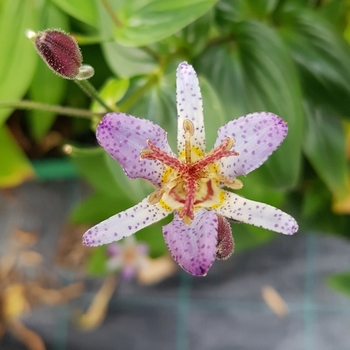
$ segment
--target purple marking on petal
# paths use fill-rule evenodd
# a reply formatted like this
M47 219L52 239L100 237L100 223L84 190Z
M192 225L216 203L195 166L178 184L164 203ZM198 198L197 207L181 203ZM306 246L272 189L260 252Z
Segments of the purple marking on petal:
M215 259L216 255L218 220L215 212L203 209L195 210L194 219L190 225L186 226L176 213L173 220L170 224L163 227L163 235L168 248L174 259L184 270L193 275L198 276L205 276Z
M134 117L121 113L110 113L105 116L98 126L96 134L99 143L113 158L119 162L127 176L131 178L143 178L148 180L159 187L161 183L161 177L163 173L164 165L157 161L140 159L140 153L143 149L148 148L146 141L151 140L154 145L168 153L173 154L167 141L167 133L159 126L148 120Z
M291 216L272 206L263 203L255 202L239 196L231 192L225 192L225 199L223 205L215 209L218 213L226 218L250 224L283 234L291 235L298 231L298 225L295 219Z
M231 121L218 129L218 136L214 146L215 148L222 143L225 138L229 136L235 139L233 150L240 152L238 156L227 157L220 160L221 166L220 172L225 176L230 177L235 177L241 175L245 175L262 165L267 159L279 146L287 135L288 129L287 124L277 115L267 112L261 112L247 115ZM242 164L244 159L247 165Z
M83 235L83 244L87 246L97 246L113 242L129 236L149 225L160 220L171 213L159 205L158 204L152 205L148 203L148 198L145 199L133 207L132 207L127 210L117 214L102 222L94 226Z
M193 67L186 62L182 62L177 68L176 81L177 100L178 122L178 127L177 142L179 154L184 151L185 143L185 138L183 126L184 119L189 119L194 125L194 134L191 139L192 145L205 152L205 135L202 100L198 79ZM181 103L179 98L181 93Z

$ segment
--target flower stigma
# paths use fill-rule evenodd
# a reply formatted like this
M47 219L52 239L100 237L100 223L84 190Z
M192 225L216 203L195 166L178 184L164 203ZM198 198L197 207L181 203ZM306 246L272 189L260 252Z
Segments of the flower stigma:
M170 210L177 210L181 219L185 225L190 225L194 217L194 210L198 208L214 208L224 200L224 192L220 189L225 186L234 189L240 189L243 185L241 181L236 179L228 179L219 173L220 166L218 162L221 158L240 155L237 151L232 150L235 140L231 137L226 137L220 145L209 152L205 154L192 145L191 138L194 134L194 124L188 119L184 119L183 126L185 133L185 148L183 153L176 157L156 147L151 140L147 140L148 148L143 149L140 154L140 159L145 159L158 161L164 164L165 168L162 178L162 185L148 197L148 202L151 204L159 203Z

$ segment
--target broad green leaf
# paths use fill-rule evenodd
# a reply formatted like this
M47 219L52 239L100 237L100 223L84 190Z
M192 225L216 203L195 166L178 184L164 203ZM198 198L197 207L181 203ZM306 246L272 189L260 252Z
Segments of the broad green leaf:
M205 48L207 46L214 20L214 11L210 11L195 21L191 23L186 27L184 29L181 34L183 38L182 46L186 48L190 54L190 56L195 56L201 53Z
M55 105L60 104L64 94L67 81L53 73L46 65L43 60L39 59L36 71L31 85L29 91L30 98L34 101ZM28 121L29 129L34 139L39 140L42 138L51 127L56 117L55 113L44 111L32 110L29 112ZM60 28L64 30L68 30L68 20L67 15L63 13L53 5L47 4L44 8L43 15L44 19L43 28Z
M93 248L91 254L88 259L86 269L87 267L87 272L92 275L103 275L107 273L106 264L108 257L106 250L106 246L98 246L100 247Z
M98 20L97 13L97 7L96 0L50 0L53 2L60 8L68 14L77 19L94 27L97 27Z
M350 296L350 270L349 272L345 272L337 274L332 275L327 278L327 285L337 291L347 295Z
M302 194L302 202L297 206L302 209L302 212L298 219L299 226L303 228L306 231L315 231L333 234L344 235L348 235L350 222L350 215L341 215L335 214L331 211L332 201L332 195L328 189L320 179L316 178L313 181L309 180L305 182L305 187Z
M116 103L120 101L124 96L129 86L129 80L124 78L117 79L109 78L99 92L99 95L102 99L111 109L115 109ZM105 110L96 100L92 104L91 110L94 112L101 113L105 112Z
M151 258L156 258L165 254L168 250L165 243L162 232L162 227L167 224L172 220L172 215L169 215L168 217L141 230L136 233L137 240L147 243L149 247L149 254Z
M321 16L314 12L302 9L304 10L290 11L285 13L281 19L283 25L280 30L281 34L289 48L300 71L304 90L306 95L315 103L332 109L342 115L346 116L350 115L350 105L349 101L350 91L350 47L337 31Z
M346 180L347 174L346 144L345 133L340 119L324 110L315 108L309 105L306 109L306 129L303 148L306 155L309 161L318 175L324 182L331 192L339 199L347 193L347 184Z
M35 175L34 171L30 163L25 155L12 136L7 127L4 125L0 127L0 149L2 150L0 153L0 188L12 187L16 186L20 184L24 181L28 179L33 178Z
M113 73L120 77L128 78L137 75L146 74L150 73L156 69L157 65L155 59L142 50L138 48L126 47L122 46L115 42L105 42L107 43L102 43L102 47L105 59L109 67Z
M124 3L122 8L117 4L120 10L113 15L118 18L119 23L115 25L114 29L112 32L114 38L119 44L127 46L144 46L164 39L180 30L195 20L203 15L213 7L217 0L194 0L190 1L184 0L171 1L165 0L151 0L147 2L142 1L134 2L128 2ZM114 9L116 1L109 1Z
M39 16L42 4L42 0L3 0L0 9L0 41L1 45L0 66L0 101L15 101L20 99L24 94L28 88L34 73L38 56L31 42L25 35L27 29L37 30L39 26ZM11 109L7 109L0 108L0 124L3 123L11 112Z
M299 178L301 159L301 150L303 126L303 111L301 101L301 93L296 71L289 53L275 31L266 25L255 21L245 21L236 25L234 29L234 40L230 43L208 49L199 59L196 64L200 73L206 75L212 83L223 102L229 119L234 119L249 112L266 111L276 113L288 122L289 130L288 136L282 145L270 158L264 167L269 173L269 182L275 187L288 187L295 186Z
M217 94L215 90L211 84L208 79L200 76L199 79L203 102L203 110L205 126L207 151L211 150L216 140L217 136L217 132L218 128L225 124L227 120L224 108L221 100Z
M249 225L238 223L231 223L232 233L234 240L235 247L234 248L234 252L241 252L245 250L254 248L260 245L264 244L277 237L277 233L260 228Z
M132 115L150 120L156 123L168 132L168 141L173 150L176 150L177 118L176 116L175 83L176 63L168 68L168 70L152 84L132 107L127 111ZM140 86L145 84L145 80L134 79L133 84L130 89L130 93L131 93Z
M84 200L76 206L71 214L71 221L76 224L92 224L100 222L136 204L121 195L121 193L110 193L108 196L104 193L100 193L96 192Z
M80 175L92 185L94 189L100 193L103 193L107 195L113 196L114 194L118 195L120 189L106 163L106 152L102 148L98 147L90 149L84 149L73 147L71 155L71 161L75 164Z

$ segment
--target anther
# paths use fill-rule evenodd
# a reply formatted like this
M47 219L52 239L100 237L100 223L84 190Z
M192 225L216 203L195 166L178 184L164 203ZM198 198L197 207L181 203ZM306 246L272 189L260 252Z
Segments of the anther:
M147 148L143 149L140 153L140 158L144 158L146 156L155 153L150 149Z
M194 135L194 126L192 122L188 119L185 119L183 122L183 126L185 133L185 155L186 163L189 164L192 162L191 153L192 152L191 147L191 142L190 138Z
M189 136L193 136L194 134L194 124L188 119L184 119L183 123L183 127L186 134L187 134L188 132Z
M158 203L161 199L164 193L164 190L162 189L158 189L149 195L148 200L149 204L154 204Z

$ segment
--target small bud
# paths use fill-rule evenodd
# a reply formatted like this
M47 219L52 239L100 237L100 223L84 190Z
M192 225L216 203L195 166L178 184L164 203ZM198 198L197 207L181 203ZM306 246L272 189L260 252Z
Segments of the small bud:
M234 242L232 234L231 227L228 221L223 217L221 215L217 214L218 224L218 239L216 248L217 248L216 254L216 258L219 260L225 260L229 258L232 254L234 250Z
M38 33L35 36L32 31L27 32L27 36L32 40L33 40L37 51L49 67L57 74L67 79L74 79L81 73L82 57L79 47L75 39L71 36L60 30L53 30L49 29Z

